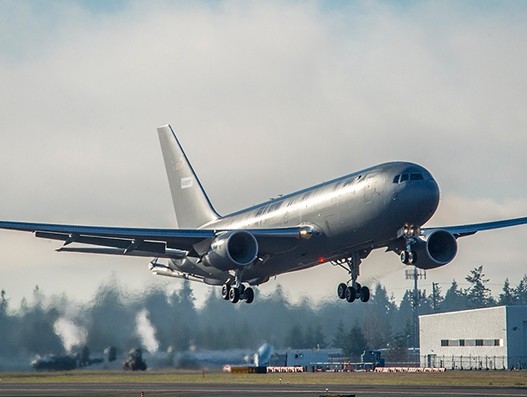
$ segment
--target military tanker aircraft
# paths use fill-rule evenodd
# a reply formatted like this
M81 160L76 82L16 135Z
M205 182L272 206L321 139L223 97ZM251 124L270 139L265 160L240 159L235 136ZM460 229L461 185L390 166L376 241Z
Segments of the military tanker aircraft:
M481 231L518 225L527 223L527 217L475 224L443 227L423 227L438 208L440 194L438 185L429 171L419 165L408 162L391 162L378 165L223 216L216 212L171 126L157 128L179 229L109 227L1 221L0 228L32 232L40 238L64 241L58 252L68 252L148 257L153 258L148 267L154 274L188 279L222 287L222 298L235 303L242 301L251 303L255 297L252 287L263 284L276 275L301 270L329 262L345 269L349 275L347 282L340 283L337 288L338 297L348 302L369 300L370 290L357 282L361 263L372 250L381 248L396 253L403 263L423 269L436 268L450 263L457 254L457 239Z

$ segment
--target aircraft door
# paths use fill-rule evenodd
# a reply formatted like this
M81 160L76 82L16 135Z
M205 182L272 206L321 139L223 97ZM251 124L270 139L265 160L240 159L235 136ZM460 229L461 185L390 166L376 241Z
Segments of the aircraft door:
M377 201L381 193L381 189L382 187L378 180L378 175L374 174L366 175L366 178L364 182L365 186L363 190L364 194L364 203L369 205Z

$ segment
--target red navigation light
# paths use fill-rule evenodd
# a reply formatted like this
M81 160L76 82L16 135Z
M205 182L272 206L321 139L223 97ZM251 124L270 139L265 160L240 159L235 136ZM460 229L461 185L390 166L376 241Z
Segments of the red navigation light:
M320 257L318 260L320 264L322 264L326 262L325 258L324 257Z

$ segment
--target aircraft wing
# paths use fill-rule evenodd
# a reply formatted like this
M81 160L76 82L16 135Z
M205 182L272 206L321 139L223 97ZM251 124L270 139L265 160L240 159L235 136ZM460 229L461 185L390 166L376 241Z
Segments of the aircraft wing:
M431 232L435 230L445 230L451 233L456 238L472 235L479 231L483 231L502 228L520 225L527 224L527 217L518 218L505 220L481 223L455 226L439 227L422 228L421 230L426 233Z
M63 252L76 252L138 256L178 258L183 258L187 256L197 256L196 248L204 245L208 245L213 239L228 230L200 229L163 229L92 226L57 224L35 223L0 221L0 229L4 229L33 232L36 237L62 241L64 242L63 246L56 251ZM247 229L262 245L266 251L264 253L273 254L271 241L279 241L292 238L307 238L311 231L309 226L298 227L259 229ZM68 247L71 243L88 244L91 247Z

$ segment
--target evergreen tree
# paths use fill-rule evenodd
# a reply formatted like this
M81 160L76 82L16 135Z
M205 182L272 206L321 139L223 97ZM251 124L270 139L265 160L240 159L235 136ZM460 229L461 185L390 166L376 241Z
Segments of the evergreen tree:
M408 362L408 350L409 344L412 339L413 327L412 323L407 323L406 332L402 332L395 334L386 358L388 361L396 363L399 362Z
M428 298L430 300L432 311L432 313L436 313L440 312L445 299L446 298L442 296L441 292L441 287L436 283L432 283L432 292Z
M498 304L501 305L514 305L516 300L515 293L514 294L515 291L511 288L508 277L507 279L506 277L502 291L503 292L499 295Z
M527 275L524 275L522 279L514 290L514 300L517 305L527 305Z
M87 335L87 345L94 351L102 351L109 346L113 346L121 351L129 349L140 345L139 339L135 332L136 326L136 311L132 309L130 304L124 300L122 291L116 280L110 280L107 284L100 286L97 292L93 303L86 316L88 337Z
M178 340L178 345L185 349L196 343L199 337L199 327L198 314L195 305L195 299L190 281L184 278L181 288L175 297L177 302L177 310L179 317L174 320L178 322L179 335L177 336Z
M168 298L165 292L159 288L154 288L149 291L148 295L141 300L140 305L144 307L148 312L148 317L155 329L156 333L156 338L160 344L160 350L164 351L174 344L173 339L173 329L171 329L171 323L170 318L172 314Z
M17 353L17 349L16 342L17 333L14 329L15 323L15 318L14 318L8 314L8 300L6 296L6 291L2 289L0 296L0 330L1 334L0 343L0 356L12 355Z
M465 296L463 292L459 287L456 281L453 279L451 286L447 291L441 309L442 312L465 310L467 307Z
M352 361L359 361L361 355L364 351L368 349L368 343L366 338L362 329L358 324L354 324L348 333L347 340L344 346L343 351L344 355L352 357Z
M470 274L465 278L471 285L465 292L467 300L468 308L472 309L477 308L487 307L495 305L495 301L491 294L491 290L485 285L488 283L489 279L484 278L485 276L483 272L483 267L482 265L470 271Z
M393 329L395 333L403 332L408 322L412 323L413 319L413 292L410 290L406 290L400 302L397 316L395 316L394 320Z
M363 322L364 331L369 346L376 349L385 347L391 338L393 319L397 314L397 307L391 298L389 298L386 290L381 284L377 284L369 306L368 321Z
M7 311L7 305L6 292L3 288L0 293L0 317L4 317L6 315Z
M344 324L342 320L340 320L336 328L334 336L332 342L332 346L336 348L344 348L347 338L346 332L344 326Z
M292 327L291 327L289 332L286 337L285 344L288 348L297 349L302 349L306 347L305 345L305 341L303 332L301 327L297 324L296 324Z
M321 326L318 322L315 324L309 326L306 335L306 340L305 342L306 348L325 348L326 346L325 337Z
M56 321L60 317L60 313L54 308L45 308L45 296L36 286L34 290L34 305L28 308L19 319L20 326L16 334L17 340L18 352L43 355L50 354L62 354L65 352L62 342L54 330L53 326Z

